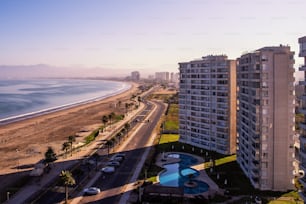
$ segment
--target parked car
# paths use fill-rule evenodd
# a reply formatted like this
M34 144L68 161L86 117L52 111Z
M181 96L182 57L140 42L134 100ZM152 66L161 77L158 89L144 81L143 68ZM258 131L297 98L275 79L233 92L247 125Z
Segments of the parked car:
M114 157L113 155L109 161L115 161L119 162L123 161L124 157L122 156L114 155Z
M122 157L125 158L126 154L124 153L118 153L114 156L118 157Z
M115 172L115 167L113 166L107 166L103 168L100 170L104 173L111 173Z
M101 192L101 190L99 188L95 187L88 187L90 188L86 188L83 190L84 194L89 195L95 195Z
M112 166L116 167L120 166L120 162L116 161L109 161L109 163L108 161L106 165L108 166Z
M260 197L256 196L255 199L255 203L258 204L262 204L262 199Z

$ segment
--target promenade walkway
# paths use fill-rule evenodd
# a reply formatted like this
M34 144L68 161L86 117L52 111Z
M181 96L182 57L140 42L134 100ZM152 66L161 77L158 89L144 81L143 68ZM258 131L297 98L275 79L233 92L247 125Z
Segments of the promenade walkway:
M84 147L79 151L71 156L72 157L58 159L52 166L51 170L48 174L44 174L39 181L35 182L30 182L20 190L13 196L9 200L4 203L9 204L23 203L27 200L31 198L40 191L48 187L60 173L63 170L72 168L75 165L85 156L92 154L101 145L100 140L104 139L110 136L123 127L125 123L130 121L136 115L143 110L145 104L141 103L138 109L129 112L127 116L122 120L112 125L112 128L108 128L103 134L99 134L95 141L92 142L88 145ZM95 177L99 176L98 173Z

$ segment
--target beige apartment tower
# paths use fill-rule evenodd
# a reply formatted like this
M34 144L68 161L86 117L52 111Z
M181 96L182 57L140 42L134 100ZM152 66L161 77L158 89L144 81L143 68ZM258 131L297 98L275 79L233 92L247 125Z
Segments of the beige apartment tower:
M302 197L305 203L306 199L306 175L305 177L306 169L306 79L305 81L306 77L305 78L303 82L302 80L299 84L304 85L304 95L301 97L302 101L302 107L300 110L301 113L304 114L304 118L305 118L303 123L300 123L300 130L301 128L300 137L300 169L304 171L304 177L300 178L301 183L304 187L303 191L300 192L301 197ZM300 47L299 57L303 57L304 61L304 64L299 67L299 71L304 71L304 76L306 76L306 41L306 36L299 38L298 43L299 41Z
M293 162L294 156L293 139L295 127L294 68L294 52L291 52L289 46L280 46L278 47L265 47L253 52L242 55L238 60L237 75L238 92L237 134L238 138L237 155L237 161L246 175L249 179L254 187L261 190L284 191L293 188Z
M180 142L187 143L205 149L212 150L224 154L232 154L236 152L236 77L236 60L230 60L224 55L208 55L201 59L183 63L179 63L180 78L179 93L179 126Z

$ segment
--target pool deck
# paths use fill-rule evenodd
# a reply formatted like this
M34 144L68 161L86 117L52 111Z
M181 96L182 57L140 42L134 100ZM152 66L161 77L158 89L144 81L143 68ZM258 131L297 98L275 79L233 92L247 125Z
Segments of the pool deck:
M208 184L209 186L209 190L205 192L198 194L184 194L185 197L193 197L197 195L201 195L205 197L206 198L212 197L218 194L224 195L224 190L219 188L218 186L207 174L204 167L204 159L201 157L195 155L182 152L166 152L158 155L156 161L156 165L157 165L163 168L164 165L169 164L176 163L180 161L180 159L178 158L167 157L168 154L176 154L176 153L189 155L197 159L198 163L189 167L195 169L200 172L200 175L195 179L201 181L202 181ZM157 184L159 183L159 176L157 176L158 183Z

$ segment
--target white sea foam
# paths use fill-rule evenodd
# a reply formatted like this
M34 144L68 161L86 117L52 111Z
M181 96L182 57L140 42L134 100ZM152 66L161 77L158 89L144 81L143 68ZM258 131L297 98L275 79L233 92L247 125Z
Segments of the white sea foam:
M99 96L94 97L76 101L74 102L68 103L61 105L46 108L35 111L33 111L22 114L15 115L13 116L0 119L0 124L6 124L26 119L45 114L65 109L79 105L84 104L90 103L96 101L97 101L116 95L126 91L131 88L131 84L125 83L122 82L120 87L115 90L109 90L104 92Z

